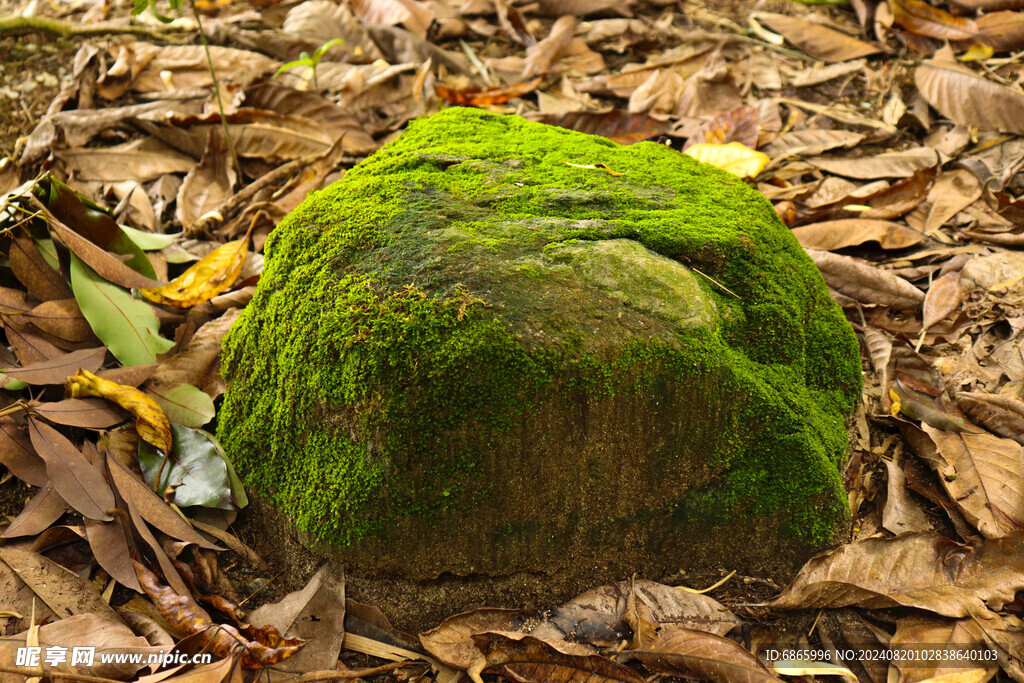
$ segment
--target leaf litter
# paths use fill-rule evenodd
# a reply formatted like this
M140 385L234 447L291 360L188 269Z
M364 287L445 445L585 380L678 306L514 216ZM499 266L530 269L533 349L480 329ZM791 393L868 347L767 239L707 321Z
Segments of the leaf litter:
M243 669L294 662L337 678L412 679L432 669L437 679L623 681L654 674L728 681L839 676L866 681L1024 679L1020 609L1024 474L1024 355L1024 261L1013 250L1024 243L1024 94L1021 89L1024 4L1015 0L851 0L850 4L778 2L755 8L720 2L506 2L308 0L296 3L198 3L219 86L216 90L189 11L159 32L141 14L134 23L149 34L101 39L128 27L129 5L56 4L40 30L75 36L58 82L0 72L0 98L41 89L51 98L0 142L0 211L8 276L0 293L2 387L0 461L21 500L6 509L0 576L11 598L0 656L16 660L16 643L62 644L77 629L102 631L110 648L169 646L212 650L222 659L204 666L77 671L119 680L240 680ZM866 383L846 476L855 521L848 543L811 560L784 590L756 577L733 577L702 596L672 587L698 577L652 577L598 587L544 613L484 608L452 617L416 638L395 630L380 612L345 598L344 578L317 574L306 588L245 617L217 562L264 563L224 526L247 501L240 481L205 425L214 417L223 382L218 373L219 341L252 296L267 235L308 192L320 189L392 137L407 121L450 104L484 107L629 143L653 139L750 178L808 251L863 341ZM946 660L924 668L838 658L840 647L868 643L901 651L939 644L996 649L999 659L972 670ZM834 655L772 667L763 653L787 645ZM0 41L11 55L38 51L38 36ZM814 626L794 633L800 610L818 610ZM281 597L267 577L250 588ZM74 35L100 19L101 36ZM16 13L35 19L32 2ZM585 168L619 174L596 161Z

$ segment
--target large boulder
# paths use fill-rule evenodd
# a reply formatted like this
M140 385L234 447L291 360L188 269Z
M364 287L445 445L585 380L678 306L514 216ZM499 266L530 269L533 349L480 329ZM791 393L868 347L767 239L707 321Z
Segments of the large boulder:
M858 343L814 266L762 196L737 178L656 143L619 146L605 139L477 110L454 108L412 123L400 137L295 210L272 235L257 294L227 337L223 365L228 387L217 433L251 488L293 521L311 543L336 550L348 565L350 582L394 579L441 593L433 599L447 611L479 602L520 603L556 600L609 579L728 567L780 578L835 537L849 518L839 471L848 445L844 420L861 391Z

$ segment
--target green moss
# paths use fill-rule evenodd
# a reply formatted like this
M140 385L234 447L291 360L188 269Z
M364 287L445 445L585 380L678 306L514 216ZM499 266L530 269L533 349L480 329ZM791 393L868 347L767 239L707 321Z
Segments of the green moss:
M709 482L683 492L662 491L652 507L690 520L782 515L788 535L818 544L832 534L847 514L838 471L846 447L843 419L860 392L860 365L855 339L813 265L761 195L739 180L654 143L623 147L602 139L475 110L451 109L411 125L402 136L328 188L311 196L272 233L257 295L226 339L223 367L229 386L217 433L254 488L265 492L314 536L340 546L379 536L403 519L422 518L481 505L502 473L494 453L505 453L522 428L547 412L599 405L620 396L654 397L648 407L673 438L649 460L668 470L699 452ZM699 387L698 402L712 395L736 409L709 417L707 431L661 406L688 406L686 387ZM621 267L635 276L631 281L584 265L591 248L651 266ZM493 529L490 537L503 540L537 531L533 519ZM600 480L614 464L586 468L588 479ZM604 163L624 176L568 165ZM714 447L702 453L700 443L714 432ZM679 263L704 274L675 273ZM679 305L658 308L677 295ZM577 513L573 530L587 522Z

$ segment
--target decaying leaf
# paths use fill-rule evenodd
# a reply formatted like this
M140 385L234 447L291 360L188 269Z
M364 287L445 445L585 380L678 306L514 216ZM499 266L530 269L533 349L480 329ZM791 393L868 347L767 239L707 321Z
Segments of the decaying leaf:
M853 299L869 304L880 304L908 308L915 308L923 302L925 295L922 291L905 280L889 272L875 267L863 260L813 249L805 249L822 273L827 284L833 289Z
M753 150L738 142L732 142L725 144L702 143L694 145L687 149L684 153L697 160L727 171L742 178L747 177L753 177L759 174L770 161L769 157L763 153Z
M184 309L191 308L216 296L231 287L238 278L248 252L248 240L255 222L253 222L243 238L226 243L210 252L181 275L166 285L154 288L139 290L142 295L154 302Z
M1024 92L991 81L950 59L938 58L924 61L915 69L915 83L926 100L941 113L957 123L986 130L1024 134L1024 118L1018 114L1024 109Z
M785 609L831 608L851 605L868 608L907 606L930 611L943 616L959 618L974 614L984 616L1008 603L1024 585L1024 568L1010 558L1019 557L1024 548L1024 533L1020 532L972 546L962 545L933 532L909 533L895 538L870 538L857 541L811 559L781 595L768 603L771 607Z
M831 251L868 242L878 242L883 249L903 249L919 243L925 239L924 235L901 224L887 221L853 218L812 224L792 229L793 233L804 247L826 251Z
M882 52L884 48L861 41L833 29L792 16L763 12L759 12L755 15L757 20L783 35L787 40L812 57L828 62L840 62Z
M473 635L473 642L482 654L467 672L474 683L483 683L480 674L484 672L502 673L515 680L533 683L644 683L644 678L629 668L601 656L589 647L565 641L539 639L527 634L511 632L487 632Z
M477 106L499 104L505 103L514 98L523 96L533 91L541 82L541 77L536 78L507 86L494 86L483 88L472 87L457 89L439 84L435 85L435 92L442 98L457 105L468 106Z
M136 430L141 438L165 453L170 453L172 446L171 428L166 415L157 403L149 396L135 388L117 384L101 378L86 370L79 370L74 376L68 377L65 387L68 398L79 398L91 396L104 398L118 405L136 417Z
M259 629L247 625L243 631L227 624L215 624L205 610L189 594L180 594L160 583L159 577L138 561L132 560L140 583L167 622L174 630L183 635L199 634L204 648L219 657L229 657L240 652L243 667L247 669L259 669L277 664L298 652L305 643L299 639L285 639L275 628L267 626Z
M32 446L46 464L46 471L48 478L62 498L84 516L94 519L108 521L111 517L108 511L114 508L113 494L99 470L65 437L55 429L36 419L29 418L29 430Z

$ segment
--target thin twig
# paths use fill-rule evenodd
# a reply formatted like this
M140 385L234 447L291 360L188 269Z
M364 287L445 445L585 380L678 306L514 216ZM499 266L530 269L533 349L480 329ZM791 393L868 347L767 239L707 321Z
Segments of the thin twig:
M159 40L170 40L169 34L145 26L125 25L116 25L109 23L103 23L88 25L76 25L48 17L36 16L5 15L0 17L0 35L9 34L17 35L36 32L44 32L54 34L66 38L85 36L125 34L144 36ZM183 27L170 29L177 31L189 30Z
M201 21L200 14L196 8L194 0L190 0L190 5L195 17L200 38L203 46L215 93L218 110L227 145L237 176L237 180L240 184L244 178L230 133L223 106L220 87L207 40Z

